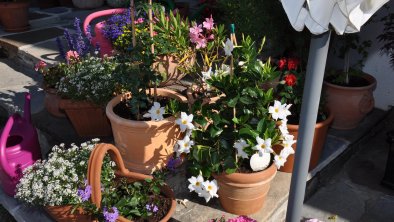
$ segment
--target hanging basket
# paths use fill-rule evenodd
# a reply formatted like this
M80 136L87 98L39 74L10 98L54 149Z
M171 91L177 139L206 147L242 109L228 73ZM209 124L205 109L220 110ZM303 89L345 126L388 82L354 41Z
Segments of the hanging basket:
M108 151L112 159L117 164L118 170L114 173L118 177L122 177L127 178L129 183L144 180L148 178L152 178L152 176L131 172L125 168L122 158L117 148L110 144L97 144L90 156L87 175L89 184L90 184L92 189L91 198L92 203L95 204L99 209L101 206L101 201L102 197L101 190L101 171L105 155ZM171 217L171 215L175 212L176 204L174 194L170 187L164 185L161 189L161 193L165 196L172 199L171 207L165 217L160 220L162 222L168 221ZM129 222L131 221L121 216L116 221L123 222Z

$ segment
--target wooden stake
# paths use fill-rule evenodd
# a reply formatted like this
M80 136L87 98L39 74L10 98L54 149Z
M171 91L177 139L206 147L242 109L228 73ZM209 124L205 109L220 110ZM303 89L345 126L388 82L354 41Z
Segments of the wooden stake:
M136 45L136 36L135 19L135 9L134 0L130 0L130 8L131 12L130 13L131 17L132 33L132 41L133 49Z
M152 4L152 0L149 0L149 7L150 5L148 13L149 14L150 32L150 37L153 38L153 19ZM153 55L154 52L154 44L151 45L151 51Z

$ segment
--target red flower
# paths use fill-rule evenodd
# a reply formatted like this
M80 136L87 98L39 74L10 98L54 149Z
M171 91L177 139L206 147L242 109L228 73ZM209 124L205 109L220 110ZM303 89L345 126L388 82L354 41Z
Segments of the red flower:
M296 58L289 58L288 61L288 70L296 70L299 64L299 60Z
M47 65L44 61L40 60L35 66L34 68L36 72L37 71L38 71L46 67Z
M294 86L296 84L297 78L294 74L288 74L284 77L285 83L289 86Z
M284 69L287 61L286 58L283 58L279 60L278 65L279 69L282 70Z

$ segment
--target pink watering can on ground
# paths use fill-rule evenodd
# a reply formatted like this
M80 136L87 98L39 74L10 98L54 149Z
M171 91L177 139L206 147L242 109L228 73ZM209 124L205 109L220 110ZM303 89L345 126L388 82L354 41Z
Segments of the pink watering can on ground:
M14 114L10 116L1 134L0 141L0 182L5 193L10 196L15 196L15 188L21 178L23 169L33 164L37 160L41 158L41 151L36 130L31 122L30 103L30 94L26 93L25 97L24 116L22 117L18 114Z
M92 39L91 43L94 47L98 43L100 47L100 55L102 58L105 54L111 57L113 49L111 41L104 36L102 30L104 29L105 25L105 21L103 21L96 24L94 30L95 35ZM128 9L124 8L117 8L115 9L111 9L99 11L93 13L88 15L84 21L83 26L83 30L86 36L88 27L91 21L100 17L107 16L115 14L119 14L123 13Z

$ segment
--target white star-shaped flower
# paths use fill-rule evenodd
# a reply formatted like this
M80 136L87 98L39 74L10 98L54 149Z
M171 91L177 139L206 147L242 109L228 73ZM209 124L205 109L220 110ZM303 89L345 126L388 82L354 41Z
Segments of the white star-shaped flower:
M203 189L201 193L199 193L200 198L201 197L204 197L207 203L211 198L216 197L218 197L217 190L220 188L218 188L216 180L210 181L206 180L208 181L204 181L202 184Z
M257 145L253 147L253 149L258 151L260 156L264 155L262 154L265 153L272 153L273 151L272 147L271 146L271 138L269 138L265 140L259 137L256 138L257 144Z
M205 72L202 72L203 81L204 80L210 79L213 73L212 71L212 67L209 67L209 70Z
M282 165L283 167L286 161L286 157L287 159L286 153L282 152L281 151L280 155L275 155L274 160L274 162L277 167L278 170Z
M200 175L196 177L193 176L187 180L190 182L190 183L188 187L190 191L190 192L195 191L197 193L201 193L202 189L202 184L204 181L203 177Z
M273 116L271 117L275 120L281 119L282 120L286 120L288 115L291 115L291 113L289 110L291 106L291 104L281 104L281 102L277 100L274 101L274 106L270 106L269 109L269 113Z
M248 145L244 139L241 139L235 142L233 147L237 149L237 156L239 156L245 159L248 159L249 158L247 153L243 150L244 148L249 147L249 143Z
M143 117L149 118L149 116L152 120L159 121L164 119L163 115L165 111L165 108L160 106L160 103L156 102L154 102L154 104L148 112L149 113L144 114Z
M184 112L181 112L181 117L176 120L175 123L179 125L180 127L181 132L185 132L188 128L188 130L192 130L194 129L194 125L192 124L193 118L193 114L188 115Z
M292 145L296 143L296 140L294 140L294 136L290 135L286 138L285 139L282 144L283 146L283 148L281 152L287 153L288 155L293 154L295 153L293 147L292 149Z
M190 140L190 138L189 136L185 136L183 140L178 140L177 142L178 146L176 151L178 155L182 154L183 153L190 153L190 149L193 144L194 146L194 141Z
M287 136L288 134L289 136L289 133L287 125L287 119L283 119L282 121L281 119L281 125L279 126L279 130L280 130L283 137Z
M228 37L224 45L224 47L225 55L227 56L231 56L232 54L232 52L234 48L234 46L232 42Z

